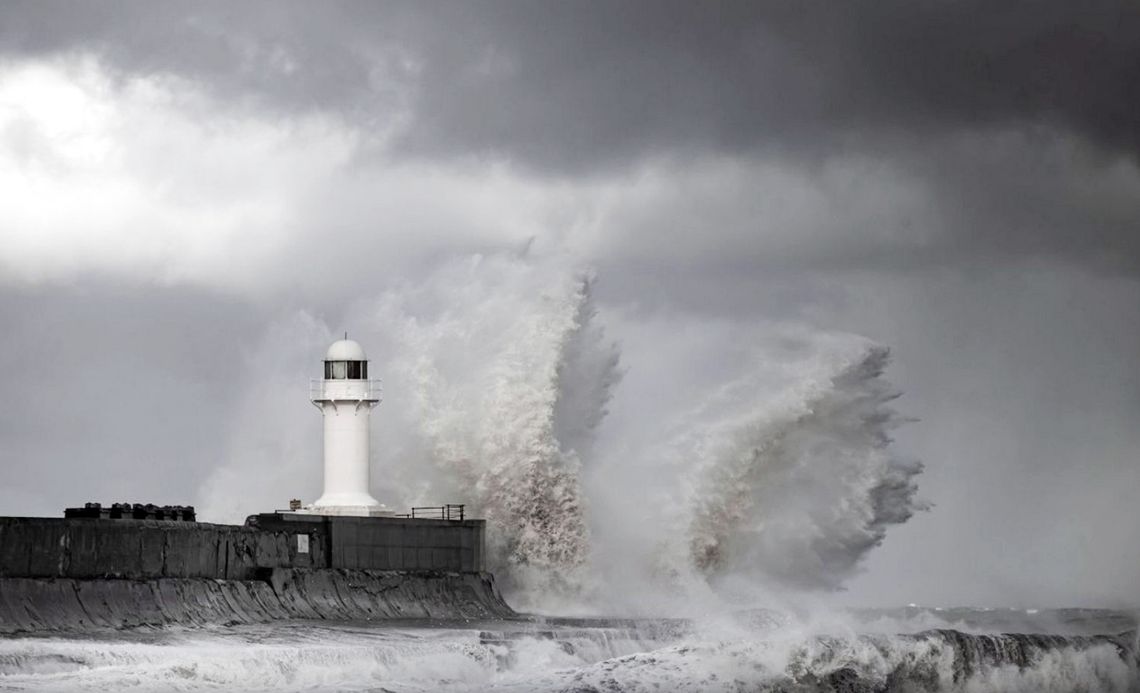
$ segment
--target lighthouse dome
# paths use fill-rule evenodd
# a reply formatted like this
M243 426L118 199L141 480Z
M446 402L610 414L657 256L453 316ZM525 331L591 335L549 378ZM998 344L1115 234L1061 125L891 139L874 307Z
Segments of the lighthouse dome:
M360 344L353 340L344 339L334 342L328 349L325 360L328 361L364 361L368 358Z

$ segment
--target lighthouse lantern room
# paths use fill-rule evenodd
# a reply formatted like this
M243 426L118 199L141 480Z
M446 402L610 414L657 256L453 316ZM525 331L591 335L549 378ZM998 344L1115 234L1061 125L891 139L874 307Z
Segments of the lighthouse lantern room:
M311 382L310 400L322 411L324 427L324 491L320 498L304 510L309 513L325 515L380 516L393 514L370 495L370 412L381 401L379 381L368 378L368 360L362 347L346 335L345 339L336 341L329 347L324 362L324 377Z

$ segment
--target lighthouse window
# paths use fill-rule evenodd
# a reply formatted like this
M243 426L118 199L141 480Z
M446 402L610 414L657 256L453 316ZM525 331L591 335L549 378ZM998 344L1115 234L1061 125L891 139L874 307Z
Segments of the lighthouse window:
M367 379L368 375L367 366L367 361L324 361L324 375L325 379Z

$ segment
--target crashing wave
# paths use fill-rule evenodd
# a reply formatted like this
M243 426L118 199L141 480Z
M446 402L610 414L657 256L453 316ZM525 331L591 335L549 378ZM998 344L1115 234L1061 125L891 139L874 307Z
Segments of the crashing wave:
M613 565L624 563L629 591L641 592L653 574L705 576L743 575L798 587L834 588L854 572L861 558L882 540L889 526L906 521L922 504L913 497L921 465L890 454L890 431L904 421L889 405L898 394L883 377L889 351L851 336L764 328L751 329L731 357L736 372L718 371L724 384L690 383L710 393L695 408L670 417L668 411L634 412L649 444L632 453L625 429L610 437L600 451L597 435L616 385L623 380L617 345L608 340L592 298L593 277L539 258L493 255L447 264L418 284L392 290L377 303L373 315L387 361L378 364L390 393L399 393L403 420L383 432L383 463L408 501L436 505L441 497L466 499L488 522L488 563L513 601L524 607L572 602ZM723 363L725 342L717 339L700 363Z
M441 294L428 297L406 294L389 297L382 307L384 323L397 325L400 356L388 367L407 376L406 386L413 402L412 422L423 439L424 454L439 473L418 492L426 496L459 491L488 523L488 568L502 576L503 586L525 604L529 595L573 594L579 589L588 557L590 539L580 478L582 466L591 455L595 431L604 417L613 385L619 381L618 353L596 321L591 275L557 270L507 257L489 257L445 268L433 286ZM439 311L423 310L425 304L447 306Z
M832 637L763 640L687 641L668 647L611 659L502 688L508 690L591 691L747 691L791 693L917 693L1002 691L1006 693L1135 693L1140 690L1140 663L1137 659L1135 631L1113 636L1066 636L1009 634L973 635L951 630L935 630L912 635Z
M896 393L884 377L888 351L854 336L767 325L726 327L714 321L678 332L672 320L634 319L637 329L623 337L641 341L639 364L626 375L593 301L593 275L566 267L559 259L499 254L447 262L413 284L400 285L358 308L351 321L375 360L373 370L385 380L387 402L374 419L375 495L396 507L462 502L488 521L488 565L512 601L525 609L606 601L626 608L643 597L656 602L643 610L664 613L678 605L677 576L689 596L727 577L742 576L757 583L831 589L841 584L890 528L924 506L913 495L921 465L890 454L890 432L904 420L889 407ZM331 337L322 321L303 315L281 324L254 356L257 363L274 363L274 372L253 395L235 437L234 463L215 472L202 490L200 506L215 509L211 516L240 521L251 487L262 505L319 487L319 468L313 466L319 422L303 401L273 396L311 371L310 355ZM618 419L606 419L619 382L624 395L613 402ZM281 408L266 427L266 403ZM280 334L304 335L294 345Z
M0 638L0 686L14 690L280 690L403 691L649 691L825 693L914 693L1002 691L1006 693L1134 693L1140 689L1135 630L1115 636L971 635L951 630L933 630L910 635L817 636L789 637L744 632L733 638L711 637L694 624L654 622L500 624L496 627L415 629L308 621L267 626L241 626L218 630L177 630L130 634L117 633L111 638Z
M890 525L903 523L925 505L915 498L921 463L896 457L890 452L891 430L906 421L888 404L900 395L882 376L890 359L888 348L871 345L800 383L773 406L766 406L718 424L695 461L695 490L688 502L691 515L687 532L691 562L706 575L734 572L757 575L799 587L837 588L854 570L863 556L882 541Z

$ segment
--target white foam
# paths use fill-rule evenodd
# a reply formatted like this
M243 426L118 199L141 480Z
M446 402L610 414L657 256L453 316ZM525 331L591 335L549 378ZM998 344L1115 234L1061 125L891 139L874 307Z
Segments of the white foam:
M875 690L912 681L918 690L979 691L1088 691L1128 693L1140 687L1135 654L1122 654L1113 641L983 641L935 632L909 636L844 634L836 636L819 635L793 623L777 626L713 619L675 632L652 625L561 626L485 623L482 629L387 628L302 624L176 632L112 634L104 638L11 638L0 640L0 689L22 691L212 691L219 690L266 691L530 691L585 690L662 691L808 690L832 676L852 677Z

